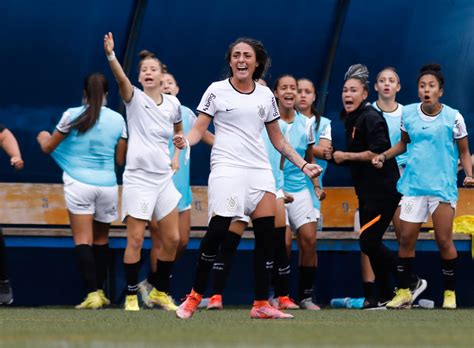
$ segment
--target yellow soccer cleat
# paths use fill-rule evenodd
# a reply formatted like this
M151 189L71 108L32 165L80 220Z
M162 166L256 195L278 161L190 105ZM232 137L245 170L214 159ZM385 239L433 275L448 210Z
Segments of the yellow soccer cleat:
M136 295L127 295L125 300L125 304L124 309L127 311L139 311L140 309L138 303L138 296Z
M77 309L98 309L102 307L103 305L102 299L100 297L97 291L94 292L90 292L82 303L74 307Z
M149 295L149 301L153 304L159 305L160 306L164 309L168 311L176 311L178 307L177 306L171 296L164 292L159 291L155 288L153 288Z
M456 296L455 291L447 290L445 290L444 293L444 299L442 307L444 309L455 309L457 308L456 301Z
M386 304L386 308L389 309L394 309L411 308L412 299L412 295L410 290L411 289L408 288L404 289L398 289L395 291L396 295L395 296L391 301Z
M101 289L100 289L97 291L101 300L103 305L106 306L110 305L111 302L110 301L105 295L104 291Z

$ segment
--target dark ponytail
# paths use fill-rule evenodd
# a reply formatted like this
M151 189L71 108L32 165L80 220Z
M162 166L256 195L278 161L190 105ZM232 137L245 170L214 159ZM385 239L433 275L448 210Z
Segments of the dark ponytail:
M71 123L71 128L77 130L80 135L86 132L95 125L99 117L104 98L108 91L108 83L104 75L100 73L93 73L85 78L84 83L84 93L87 106L81 115Z

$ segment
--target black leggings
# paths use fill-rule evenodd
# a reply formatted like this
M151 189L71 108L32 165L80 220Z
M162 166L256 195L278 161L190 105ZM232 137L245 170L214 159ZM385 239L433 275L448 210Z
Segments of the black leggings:
M361 250L368 256L377 279L384 278L390 273L396 274L396 267L397 263L395 254L393 253L383 244L382 239L384 234L392 219L401 197L397 195L393 195L380 199L368 199L364 201L359 199L359 211L360 217L361 233L359 241Z

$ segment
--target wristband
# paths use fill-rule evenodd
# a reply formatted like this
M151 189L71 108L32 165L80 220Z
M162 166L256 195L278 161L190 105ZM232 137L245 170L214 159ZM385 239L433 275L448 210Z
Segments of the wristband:
M110 54L106 55L106 56L108 60L108 61L112 61L116 59L115 53L113 50Z
M306 163L301 167L301 171L303 171L305 166L309 163L308 162L304 162Z

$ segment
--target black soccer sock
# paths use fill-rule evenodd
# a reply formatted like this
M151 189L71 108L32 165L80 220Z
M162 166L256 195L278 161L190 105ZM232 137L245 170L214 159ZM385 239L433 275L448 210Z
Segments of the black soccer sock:
M412 284L415 277L413 273L414 266L414 262L415 258L413 257L405 258L399 257L398 261L397 270L399 282L399 287L403 289L410 288L411 284Z
M286 231L286 227L275 227L275 250L273 276L273 281L275 289L275 297L286 296L289 294L289 279L291 270L290 269L289 258L287 253L285 239Z
M442 268L442 272L444 285L444 289L446 290L455 291L456 283L456 274L457 262L457 258L456 258L448 260L442 259L441 258Z
M201 240L200 246L199 257L197 265L196 274L193 286L194 291L202 295L206 290L209 273L215 261L220 246L229 228L231 221L231 217L214 216L211 220L207 231L205 235Z
M241 236L231 231L228 231L222 244L220 248L216 259L213 266L213 270L215 274L214 284L213 289L213 295L219 294L220 295L223 293L228 275L230 271L233 258L240 242Z
M2 231L0 228L0 281L3 281L8 280L7 268L6 255L6 247Z
M301 301L308 298L313 298L313 288L314 280L316 272L316 267L299 266L299 286L298 293L300 302Z
M126 278L127 285L126 294L129 295L136 295L138 290L138 275L140 267L140 261L139 261L135 263L124 263L125 274Z
M365 300L371 302L376 301L376 290L375 283L373 282L363 282L363 291Z
M104 283L107 277L107 272L109 264L109 244L99 245L94 244L93 249L95 260L96 269L97 283L97 289L104 289Z
M97 291L97 283L95 263L94 254L91 246L86 244L80 244L75 247L77 259L81 276L84 282L85 288L87 293Z
M169 293L170 289L170 281L172 268L174 264L174 261L162 261L158 259L157 264L156 272L152 273L151 278L151 283L157 290L162 292Z
M268 300L271 275L272 274L273 266L274 243L275 235L274 216L269 217L264 217L253 220L252 222L254 230L255 239L254 260L255 292L255 301L264 301Z

